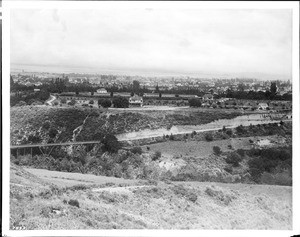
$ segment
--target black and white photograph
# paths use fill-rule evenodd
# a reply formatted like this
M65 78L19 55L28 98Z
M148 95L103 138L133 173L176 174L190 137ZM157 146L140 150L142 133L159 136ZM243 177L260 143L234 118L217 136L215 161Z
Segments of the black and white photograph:
M65 235L74 236L89 233L120 236L166 235L168 230L178 230L183 235L221 230L231 231L231 236L242 236L249 231L281 231L279 237L300 234L300 230L295 218L299 183L299 162L295 160L299 154L299 70L299 2L235 2L202 2L66 1L55 2L49 1L6 1L2 3L3 46L2 89L3 119L3 186L3 229L6 236Z

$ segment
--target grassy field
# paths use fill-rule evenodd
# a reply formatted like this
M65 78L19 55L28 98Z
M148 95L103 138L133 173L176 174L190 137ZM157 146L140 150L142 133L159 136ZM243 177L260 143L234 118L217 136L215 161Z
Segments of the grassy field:
M260 185L230 184L189 182L144 182L127 185L123 185L117 179L109 179L110 183L103 185L102 181L95 181L92 186L86 185L69 186L64 188L51 184L57 182L55 173L45 182L43 172L39 171L34 175L17 166L11 165L10 213L10 228L22 227L29 230L36 229L44 230L61 229L188 229L292 229L292 191L291 187ZM81 176L88 184L91 180L91 176ZM60 173L60 177L68 178L70 174Z
M217 140L209 142L205 141L199 141L191 140L187 139L186 141L169 141L152 144L142 146L143 150L146 151L148 146L152 151L161 151L163 156L172 157L182 157L186 156L203 157L210 155L213 151L213 146L219 146L222 151L226 152L231 151L234 149L250 149L254 147L255 143L259 142L259 141L267 139L271 141L276 146L280 141L281 143L285 142L285 138L275 135L271 136L263 136L247 137L231 138L223 140ZM255 142L253 143L249 141Z

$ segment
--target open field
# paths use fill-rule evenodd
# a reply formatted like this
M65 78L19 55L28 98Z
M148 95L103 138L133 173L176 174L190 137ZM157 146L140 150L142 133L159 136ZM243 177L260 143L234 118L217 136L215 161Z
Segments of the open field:
M48 178L46 186L42 173L38 171L38 177L27 172L13 165L11 175L11 209L10 228L22 227L28 229L120 229L124 228L129 229L143 228L152 229L162 228L171 229L292 229L292 196L291 187L260 185L229 184L189 182L180 183L176 182L169 182L147 183L120 188L115 179L111 179L109 185L99 187L79 186L72 186L64 189L51 185L52 180L56 183L56 178ZM68 176L69 174L63 173L59 176ZM89 176L85 181L90 181Z
M182 157L187 156L202 157L210 155L213 151L213 146L219 146L223 152L226 152L239 149L250 149L256 147L260 145L262 141L268 140L270 142L268 144L277 146L281 144L286 144L286 138L276 135L270 136L263 136L247 137L231 138L223 140L217 140L209 142L205 141L192 141L187 139L186 141L169 141L151 144L142 146L145 152L148 146L152 151L161 151L163 156L170 157Z

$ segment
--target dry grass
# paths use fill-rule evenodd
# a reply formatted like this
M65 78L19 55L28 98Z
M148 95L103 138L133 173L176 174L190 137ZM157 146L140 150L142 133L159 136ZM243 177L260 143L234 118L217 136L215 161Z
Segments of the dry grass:
M62 188L50 185L41 179L42 173L38 172L39 178L16 166L13 166L11 183L18 183L11 185L11 193L10 206L11 210L10 223L11 228L18 226L23 226L27 229L128 229L146 228L151 229L157 228L172 229L291 229L292 219L291 187L233 184L186 182L177 183L149 182L142 185L131 185L121 188L113 182L95 190L89 186ZM78 201L79 207L69 205L70 198ZM89 176L86 180L91 181Z
M267 136L245 137L231 138L223 140L217 140L209 142L205 141L194 141L190 140L184 141L169 141L142 146L143 150L147 152L147 147L149 147L151 151L161 151L162 155L176 157L192 156L195 157L204 157L212 154L214 146L218 146L222 149L220 150L225 152L239 149L251 149L254 145L248 140L252 140L255 142L265 139L269 139L273 142L279 141L278 142L283 144L282 137L275 135L272 136ZM231 145L232 149L227 146Z

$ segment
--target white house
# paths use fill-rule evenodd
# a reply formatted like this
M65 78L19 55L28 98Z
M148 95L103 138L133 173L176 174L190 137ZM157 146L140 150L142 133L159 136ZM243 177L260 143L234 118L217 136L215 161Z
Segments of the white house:
M135 95L129 98L129 104L133 106L138 106L142 107L143 105L143 98L139 96Z
M211 94L206 94L203 96L203 100L206 101L213 101L213 95Z
M258 105L258 109L260 109L265 110L269 107L267 103L259 103Z
M97 90L97 93L102 94L107 94L108 93L106 89L105 88L101 88Z

